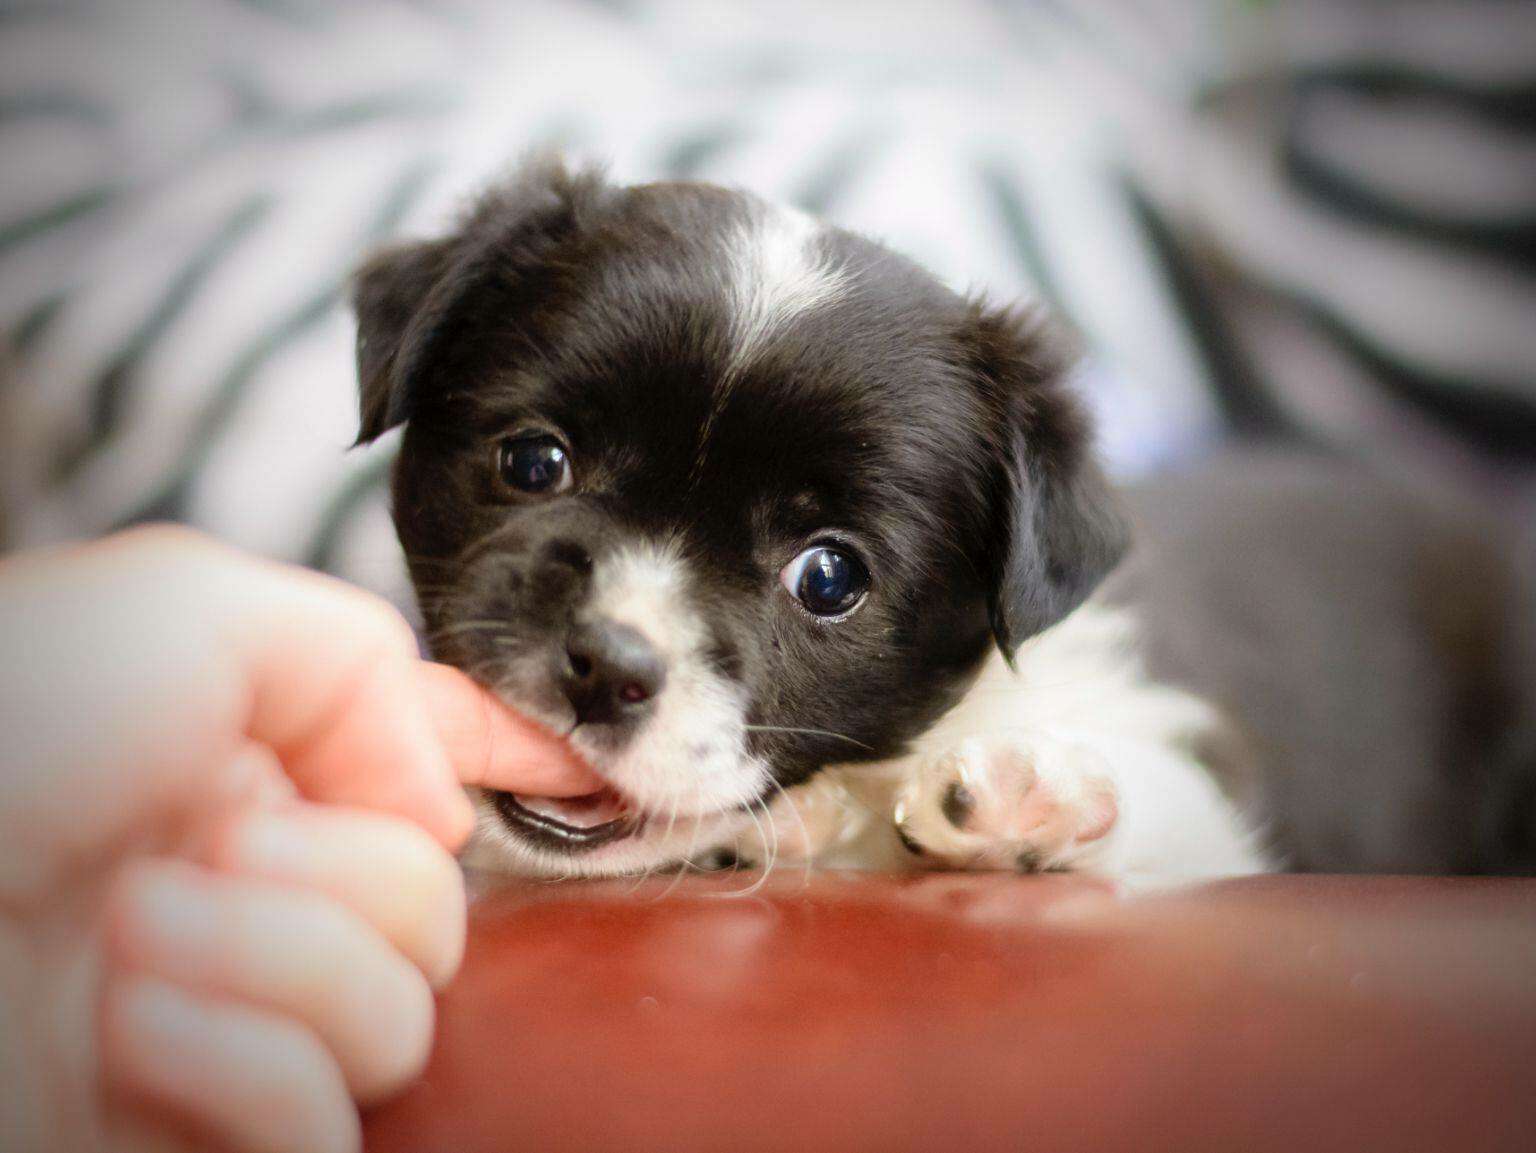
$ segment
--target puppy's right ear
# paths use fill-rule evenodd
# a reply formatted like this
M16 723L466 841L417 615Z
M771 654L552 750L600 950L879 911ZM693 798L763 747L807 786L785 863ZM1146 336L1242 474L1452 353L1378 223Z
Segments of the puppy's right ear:
M1002 496L993 568L992 625L998 647L1010 664L1021 643L1076 610L1118 562L1128 546L1128 526L1093 453L1092 427L1088 411L1065 383L1069 361L1061 339L1032 312L974 304L961 333L967 359L978 371L983 391L998 421L992 444L997 457L997 487Z
M441 240L400 245L379 252L367 261L354 277L353 304L357 317L356 361L359 380L360 425L356 444L367 444L408 418L410 405L406 384L394 371L408 330L433 288L443 279L451 258L451 241Z
M357 356L360 390L360 428L356 444L367 443L410 418L419 404L422 381L465 303L491 281L511 290L547 263L560 244L578 230L601 208L611 190L597 170L570 172L556 156L540 155L523 164L507 183L494 187L473 204L454 234L442 240L408 244L385 250L368 261L355 277L353 300L358 319Z

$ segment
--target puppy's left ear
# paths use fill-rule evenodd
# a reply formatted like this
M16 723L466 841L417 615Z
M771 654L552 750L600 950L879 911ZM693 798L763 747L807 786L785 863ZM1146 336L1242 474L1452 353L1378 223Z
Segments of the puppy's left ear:
M450 262L452 243L448 239L398 245L376 253L353 276L353 302L358 321L356 355L359 384L360 426L356 444L367 444L408 418L409 395L397 379L396 367L409 326L436 285L443 279Z
M357 360L360 386L360 428L357 443L367 443L416 414L436 361L454 340L454 319L468 302L492 286L504 296L523 296L504 305L503 323L511 324L528 305L525 281L547 265L554 251L606 205L611 191L597 170L571 172L556 155L536 154L521 165L505 183L494 186L471 205L454 233L443 239L388 248L368 261L354 278L353 300L358 320Z
M1129 543L1128 526L1094 454L1092 424L1085 407L1064 382L1071 359L1064 340L1029 313L973 305L962 332L963 345L981 379L984 394L994 415L999 541L994 556L991 624L998 647L1010 661L1023 641L1065 617L1082 603L1121 559Z

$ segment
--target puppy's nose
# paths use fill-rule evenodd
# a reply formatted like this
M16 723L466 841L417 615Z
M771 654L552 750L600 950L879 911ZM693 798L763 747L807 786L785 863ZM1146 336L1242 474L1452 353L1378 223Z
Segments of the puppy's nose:
M653 646L637 629L612 621L602 620L575 624L565 641L568 664L562 686L576 713L578 723L612 723L639 715L665 684L665 665Z

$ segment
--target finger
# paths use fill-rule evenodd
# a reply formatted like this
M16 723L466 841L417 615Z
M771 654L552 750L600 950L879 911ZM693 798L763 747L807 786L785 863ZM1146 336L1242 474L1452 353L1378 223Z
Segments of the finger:
M107 943L110 962L120 970L152 975L220 999L241 1002L290 1017L313 1031L333 1054L354 1097L372 1101L393 1091L421 1072L430 1049L434 1010L431 992L423 975L354 912L316 893L216 874L182 862L149 859L134 866L120 878L109 900Z
M553 796L577 796L597 791L603 783L565 741L511 710L460 671L445 665L423 662L416 667L420 690L450 762L462 783Z
M247 1153L354 1153L361 1149L361 1124L335 1061L315 1035L297 1023L258 1009L220 1002L147 976L114 979L104 991L101 1018L102 1076L112 1094L139 1108L180 1118L222 1145Z
M309 797L384 809L418 821L450 848L464 841L474 817L420 698L414 638L404 620L383 600L325 577L247 557L183 529L138 529L100 543L6 561L0 571L0 697L0 899L47 896L60 872L81 858L109 850L149 819L196 805L240 747L253 740L276 750L291 777Z
M212 837L203 858L215 868L240 875L314 890L348 907L371 925L399 952L415 964L436 988L454 976L464 953L466 902L463 875L456 861L419 826L385 814L300 804L289 808L252 813L233 820Z
M380 809L414 819L450 848L463 843L473 825L473 811L463 793L419 692L417 641L404 619L384 600L316 574L262 565L260 575L252 574L249 602L259 602L261 611L242 613L231 629L252 701L245 732L275 749L302 792L313 799Z

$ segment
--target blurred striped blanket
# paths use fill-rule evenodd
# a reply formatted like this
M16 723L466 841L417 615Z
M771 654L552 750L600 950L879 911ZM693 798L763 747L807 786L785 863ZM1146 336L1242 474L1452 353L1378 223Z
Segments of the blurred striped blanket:
M153 517L187 520L246 546L334 571L406 601L383 485L395 439L349 453L356 413L345 278L365 250L389 237L437 229L469 193L531 146L557 144L574 158L606 161L616 179L696 178L746 186L894 243L963 288L1046 300L1080 331L1090 351L1081 373L1115 471L1131 477L1197 450L1224 428L1281 419L1368 451L1448 460L1521 496L1536 442L1536 3L1103 0L715 3L702 0L587 0L580 2L233 0L0 0L0 334L0 489L10 546L83 536Z

